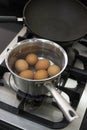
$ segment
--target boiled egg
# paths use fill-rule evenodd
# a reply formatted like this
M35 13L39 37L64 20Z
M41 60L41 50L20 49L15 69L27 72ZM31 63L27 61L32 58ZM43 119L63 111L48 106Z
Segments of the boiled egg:
M39 80L48 78L48 72L45 70L40 70L36 71L34 75L34 79Z
M27 55L25 59L26 59L27 62L31 65L35 65L38 60L38 56L36 54L32 53L31 53Z
M36 70L47 69L50 65L50 61L48 59L42 58L44 59L41 59L37 62L35 66Z
M31 70L25 70L19 73L19 75L20 77L29 79L33 79L34 77L34 72Z
M50 65L48 69L48 72L49 76L53 76L57 74L61 71L60 67L54 64L52 65Z
M15 69L19 72L23 71L29 68L29 66L27 62L23 59L18 59L15 63Z

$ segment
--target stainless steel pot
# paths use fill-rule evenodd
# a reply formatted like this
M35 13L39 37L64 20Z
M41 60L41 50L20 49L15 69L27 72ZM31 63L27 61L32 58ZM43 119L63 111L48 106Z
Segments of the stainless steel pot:
M54 81L59 80L59 78L62 72L63 72L67 65L68 60L67 55L63 48L59 45L53 42L48 40L42 39L32 38L34 39L28 39L18 43L17 44L14 48L10 50L8 55L5 60L7 67L11 73L13 77L15 83L18 89L25 93L27 93L35 96L38 95L46 94L49 90L55 99L58 105L63 112L66 117L69 121L71 121L76 118L78 117L76 113L73 108L69 105L57 91L52 82L56 82ZM37 54L39 58L40 58L44 57L48 59L53 63L61 67L61 71L57 74L54 76L50 77L46 79L40 80L36 80L26 79L19 76L15 73L14 68L14 64L18 57L22 57L23 58L26 54L31 53L31 52Z

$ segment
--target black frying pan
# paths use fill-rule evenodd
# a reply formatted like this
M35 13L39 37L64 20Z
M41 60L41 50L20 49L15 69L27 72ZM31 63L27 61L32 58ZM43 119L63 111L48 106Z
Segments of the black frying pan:
M78 2L75 0L40 0L31 0L30 5L28 2L26 5L24 9L24 13L23 14L25 17L25 22L30 29L35 33L38 35L51 40L56 41L62 41L62 42L66 41L70 41L75 40L80 38L86 34L87 34L87 9Z
M85 35L86 33L87 35L87 11L86 7L82 5L79 1L75 0L30 0L25 6L23 11L23 15L24 21L28 28L30 30L37 35L44 38L55 41L64 42L68 42L79 39Z

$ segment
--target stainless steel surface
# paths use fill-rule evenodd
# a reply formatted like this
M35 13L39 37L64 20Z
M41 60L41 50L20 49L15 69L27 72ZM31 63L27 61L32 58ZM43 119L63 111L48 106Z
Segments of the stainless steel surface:
M4 51L0 54L0 64L4 61L7 55L9 50L12 49L17 42L19 34L20 36L24 36L25 32L26 34L27 28L24 26L20 31L10 43L5 49L6 50L2 50Z
M55 99L59 107L62 111L69 122L73 121L75 118L78 118L78 116L74 109L70 106L68 102L64 99L56 89L57 88L54 88L53 84L51 82L47 82L43 84L46 86L44 87L48 87L47 88L51 93Z
M6 72L5 74L4 72L3 78L4 82L4 86L8 87L12 89L16 92L18 91L18 89L15 83L14 82L13 78L10 72Z
M51 82L45 82L44 84L44 88L45 86L49 91L50 92L51 92L57 103L59 108L60 108L61 112L62 111L69 122L73 121L74 119L79 117L75 111L70 105L68 102L69 101L66 101L63 97L63 95L62 97L58 91ZM6 72L3 77L4 81L4 85L11 88L17 92L18 90L18 89L14 82L13 77L12 77L10 72Z
M13 125L25 130L51 130L51 129L39 124L26 119L19 116L20 115L15 115L2 109L0 109L0 120L1 120ZM86 82L85 88L80 99L78 106L76 110L76 112L79 116L80 117L74 120L66 127L62 129L59 130L78 130L79 130L86 110L87 108L87 84ZM15 91L14 91L11 89L6 87L0 86L0 101L2 101L13 106L17 107L21 101L17 100ZM86 53L84 54L87 58L87 48L83 48L85 47L83 46L78 43L76 44L74 44L73 48L77 48L79 50L80 54ZM75 80L73 80L69 78L66 83L65 86L65 87L74 88L77 86L77 81ZM58 113L58 112L53 111L53 113L51 109L46 110L47 113L51 113L54 114L54 118L56 114L56 119L57 117L59 121L60 120L57 115ZM3 56L4 56L5 59L5 57L7 54L7 47L2 54L3 54L0 59L1 62L0 63L2 63L4 59L3 60ZM83 69L83 64L81 62L77 61L75 65L77 67ZM15 37L16 40L12 39L14 40L9 44L10 48L12 45L12 47L14 46L17 39L17 37ZM23 27L22 32L20 31L19 35L26 32L26 28L25 30ZM65 100L68 100L64 94L60 94L64 96ZM40 109L40 113L42 114L44 110ZM62 115L59 111L59 115L61 115L61 119L62 117ZM54 119L52 116L52 120ZM85 49L85 53L84 51ZM60 129L56 129L58 130Z
M21 117L8 112L4 110L0 109L0 119L4 121L14 125L15 126L16 126L25 130L30 130L28 129L33 130L51 130L51 129L46 127L33 122L29 120L25 119ZM79 130L80 126L81 123L86 109L87 107L87 84L86 85L80 101L76 111L78 113L79 117L80 118L76 119L72 122L66 127L63 129L59 129L62 130ZM9 100L9 104L13 105L14 106L18 106L19 102L16 98L16 93L13 91L7 88L1 87L0 88L0 100L4 101L4 102L8 103ZM51 113L49 112L52 112L48 110L47 112ZM71 86L73 86L72 84ZM4 98L5 97L7 98Z
M59 77L62 72L63 72L67 65L68 60L67 55L63 48L59 45L51 41L44 39L32 38L34 39L28 39L20 42L16 44L16 46L11 50L9 52L6 58L5 57L5 62L7 67L12 74L16 85L18 86L18 89L26 93L28 93L32 95L41 95L46 93L47 91L45 87L42 86L44 85L38 85L41 84L49 80L54 81L56 79L58 79L58 75ZM18 75L15 71L15 70L12 69L18 57L22 57L27 55L28 54L30 53L34 53L38 55L38 57L41 57L49 59L49 61L50 61L59 66L60 66L61 70L60 72L53 76L49 77L45 79L40 80L30 79L26 79L19 76Z
M50 87L48 88L45 84L45 88L42 84L43 83L52 80L50 81L55 81L53 80L58 79L58 75L59 77L62 72L63 72L66 67L68 60L67 55L63 48L59 45L51 41L44 39L32 38L34 39L25 40L16 44L18 45L16 46L12 49L8 55L5 60L6 62L7 67L12 74L14 81L17 86L17 88L21 91L29 94L34 96L43 95L50 91L55 99L56 99L57 103L67 119L67 120L71 122L73 120L78 117L74 109L62 98L60 94L55 91L55 88L56 87ZM55 64L59 66L60 66L61 70L59 73L52 77L46 78L48 79L38 80L34 80L22 78L16 74L14 70L12 70L13 66L14 66L15 62L17 59L17 57L26 55L32 52L38 55L38 57L43 57L48 59ZM54 91L56 92L55 94ZM46 89L47 88L49 89ZM56 94L56 97L55 95Z

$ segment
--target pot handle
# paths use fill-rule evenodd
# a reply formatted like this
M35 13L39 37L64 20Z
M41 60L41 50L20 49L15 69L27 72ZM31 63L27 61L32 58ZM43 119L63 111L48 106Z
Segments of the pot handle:
M67 120L70 122L76 118L78 118L78 116L74 109L70 106L68 102L62 97L56 89L51 82L45 82L44 85L51 93L55 99L60 109L63 113Z
M23 22L23 18L18 18L15 16L0 16L0 22Z

